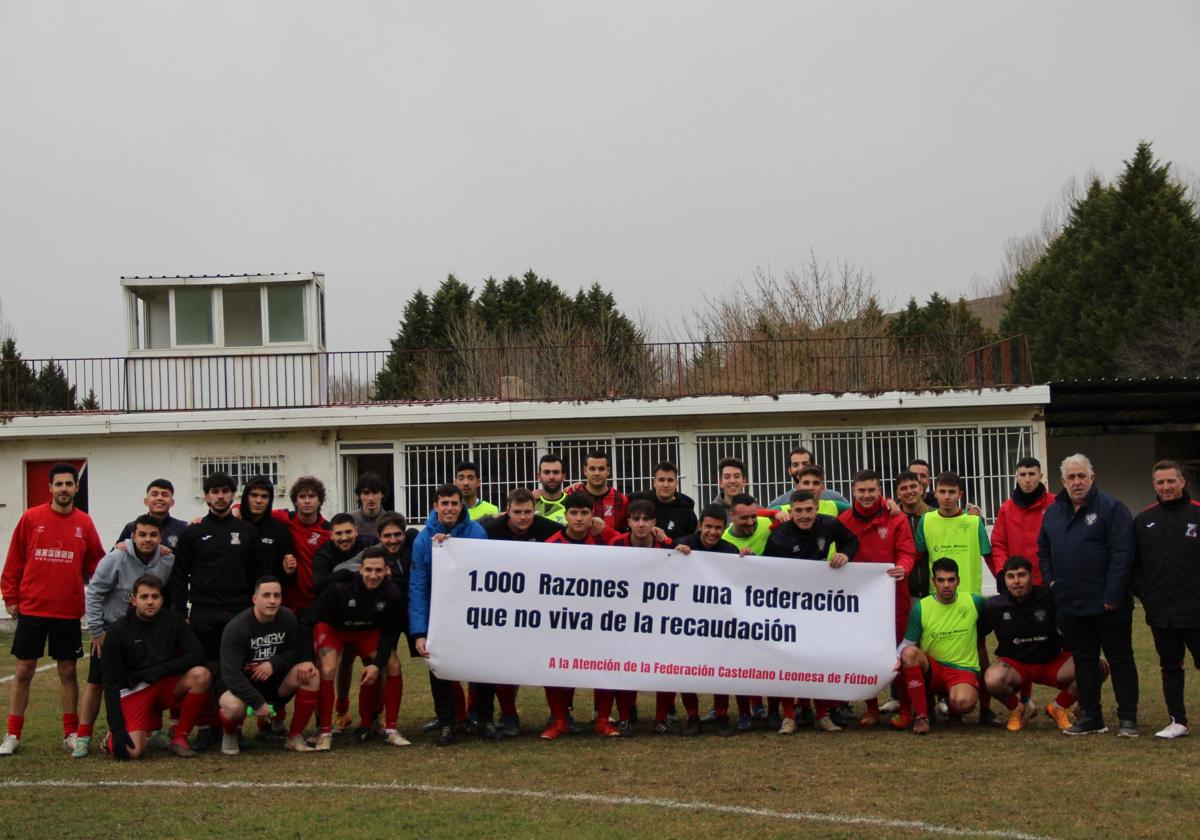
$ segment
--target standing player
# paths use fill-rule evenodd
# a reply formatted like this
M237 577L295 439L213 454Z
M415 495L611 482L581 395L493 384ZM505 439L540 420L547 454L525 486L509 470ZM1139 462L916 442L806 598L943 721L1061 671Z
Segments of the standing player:
M353 490L360 506L358 510L351 512L358 534L373 541L378 538L377 525L379 518L383 513L383 499L388 489L381 476L371 471L359 477Z
M0 589L8 614L17 620L11 652L17 663L11 686L7 733L0 745L0 756L13 755L19 747L33 676L49 641L49 655L57 662L65 749L74 750L78 725L76 661L83 656L80 620L84 611L84 585L105 553L91 518L73 504L78 488L78 471L71 464L53 464L48 473L51 502L26 509L14 529L0 582Z
M328 585L335 567L361 554L365 548L378 541L373 537L364 537L358 533L353 515L348 513L337 513L330 520L330 539L314 554L312 562L312 573L313 589L319 595Z
M170 516L170 511L174 504L174 484L165 478L156 478L148 484L144 501L148 514L159 523L161 535L161 544L172 550L176 547L179 537L187 526L187 522ZM133 534L136 520L125 525L118 538L117 543L126 542Z
M649 500L655 506L657 527L672 541L695 532L698 524L695 509L695 503L690 497L678 492L678 470L674 464L666 460L658 464L654 469L652 490L637 494L630 499L641 498Z
M267 476L252 476L243 487L239 512L242 519L252 525L259 534L265 567L269 573L282 578L286 568L295 569L297 562L294 552L291 533L286 523L273 516L273 504L276 488Z
M495 516L500 511L497 506L480 498L478 494L481 482L477 463L465 461L456 465L454 483L462 493L464 507L472 520Z
M283 749L298 752L310 752L314 749L306 743L302 734L317 707L320 676L312 661L312 649L294 613L282 605L282 584L271 575L255 581L251 606L228 623L221 638L220 657L221 679L226 689L219 699L221 723L224 731L220 748L223 754L236 755L240 752L238 735L249 710L260 721L269 721L294 695L297 701Z
M304 617L303 626L312 637L321 675L318 703L318 737L315 748L319 751L331 749L335 677L340 659L361 658L364 666L359 695L360 725L354 734L357 741L364 742L372 735L371 722L382 676L384 685L385 737L388 744L405 747L410 743L398 733L396 724L402 695L400 663L395 651L407 619L407 595L388 577L385 548L372 546L363 551L357 578L353 581L334 583L324 589Z
M793 485L791 489L772 500L768 506L772 508L780 508L788 503L791 492L797 489L804 489L799 486L800 471L805 467L813 463L812 453L807 448L800 446L790 450L788 458L787 473ZM849 503L847 499L835 490L827 488L822 493L823 498L845 504Z
M248 523L232 514L232 503L236 488L234 480L226 473L213 473L204 479L203 488L209 512L198 523L189 525L178 542L176 560L169 583L171 601L176 609L183 610L190 604L189 622L202 646L210 672L218 674L222 634L226 625L246 608L254 589L254 583L265 571L261 546L257 531ZM213 739L210 727L213 722L211 715L202 719L194 748L201 752L208 749Z
M125 617L129 610L134 591L134 584L145 575L151 574L163 582L169 580L175 559L172 553L163 554L159 551L161 530L158 520L149 514L143 514L133 524L132 534L123 541L123 547L112 550L100 561L85 590L86 622L91 640L89 670L80 705L80 720L72 758L82 758L88 756L94 723L98 714L103 690L102 651L108 629Z
M901 663L905 689L901 712L890 721L896 729L906 729L911 723L913 734L929 734L930 724L926 686L947 698L951 713L959 717L970 712L978 701L979 679L979 638L987 633L983 598L980 594L959 592L958 565L953 559L939 558L931 565L935 593L922 599L913 607L901 649Z
M414 543L412 571L409 583L409 632L418 654L424 658L430 655L425 641L429 625L432 576L432 546L436 536L444 540L447 536L470 539L488 539L485 530L470 517L463 505L461 490L454 483L438 486L434 494L434 508L423 531L418 535ZM447 746L456 742L453 682L438 678L431 669L429 675L431 690L439 726L438 746ZM489 721L480 729L486 738L493 739L497 736L494 724Z
M326 488L321 480L311 475L300 476L292 485L289 492L294 509L290 511L274 509L271 516L287 525L292 537L294 557L290 562L285 558L283 582L285 605L298 616L311 605L316 595L312 578L312 567L314 555L330 539L330 524L321 516L321 508L326 498Z
M575 485L568 490L569 494L584 493L593 501L593 515L600 519L609 527L617 531L625 531L627 526L626 520L628 501L626 495L609 484L611 473L611 463L608 455L604 450L597 449L587 452L584 468L585 481Z
M983 568L991 569L990 561L991 547L983 518L962 508L962 480L956 473L944 472L936 476L935 487L938 509L928 513L918 521L914 534L919 564L929 565L934 558L949 558L955 560L959 579L958 585L963 593L982 595ZM979 724L986 726L999 726L1003 723L990 708L990 696L985 685L978 685L980 705ZM985 670L990 663L983 637L979 641L979 661Z
M560 532L546 540L546 544L611 545L620 535L605 523L600 535L595 534L593 526L594 497L579 491L568 496L565 506L566 514L566 523ZM573 701L574 689L569 687L546 686L545 693L552 722L540 736L546 740L554 740L571 732L570 713ZM618 737L623 733L609 721L614 699L614 691L610 689L594 689L596 713L595 730L598 735L609 737ZM628 709L623 717L628 721Z
M186 739L207 701L212 678L210 671L203 666L203 651L193 631L179 612L163 609L163 581L155 575L146 573L135 580L126 614L107 629L103 646L102 663L106 712L110 730L107 747L118 760L138 759L148 744L151 731L159 728L163 710L170 708L179 708L179 719L168 748L177 756L187 758L196 756Z
M1044 483L1040 462L1036 458L1026 457L1018 461L1015 473L1016 482L1010 498L1001 505L993 525L991 539L992 553L991 560L993 573L1000 579L1005 563L1010 556L1022 556L1031 563L1034 586L1041 586L1042 578L1037 553L1037 542L1044 512L1054 502L1054 496L1048 492Z
M863 470L854 477L852 488L853 508L840 514L839 519L858 539L860 549L854 561L888 564L888 573L896 582L894 613L897 646L902 641L907 625L911 604L906 578L914 567L916 556L914 541L907 519L903 513L889 511L884 503L880 476L875 471ZM880 711L877 697L867 701L867 710L859 719L860 726L877 726L880 720Z
M627 514L630 531L612 541L611 545L616 546L651 548L670 548L674 543L657 529L655 517L655 505L645 498L631 500ZM674 700L674 692L657 692L654 733L661 735L669 734L673 731L667 717ZM620 716L618 727L625 735L631 726L629 712L637 706L637 691L618 690L615 694ZM698 697L693 693L684 693L682 700L690 722L694 720L696 724L685 732L690 735L699 734Z
M1008 557L1002 570L1005 586L985 604L986 624L996 636L998 661L987 668L984 678L991 694L1001 700L1010 712L1007 727L1008 731L1018 731L1038 713L1031 697L1033 683L1055 687L1060 690L1056 699L1046 706L1046 712L1063 731L1072 725L1066 711L1077 701L1074 664L1069 652L1064 651L1057 627L1053 598L1048 588L1032 583L1033 568L1030 561L1020 556Z
M859 547L858 538L836 517L818 513L818 500L811 491L799 489L790 496L789 509L790 520L782 524L773 531L763 553L767 556L827 562L833 568L840 568L855 558ZM816 701L816 719L813 724L819 731L836 732L842 729L830 716L830 712L837 704L830 701ZM791 735L796 729L794 698L777 698L783 715L778 730L778 734Z
M1200 669L1200 504L1190 498L1181 466L1177 461L1164 460L1154 464L1152 478L1157 501L1134 518L1134 530L1136 545L1132 575L1133 589L1142 601L1160 661L1162 688L1171 722L1155 735L1161 739L1175 739L1190 734L1184 700L1184 656L1189 649L1194 663Z
M561 524L565 524L565 502L567 495L564 485L564 468L561 456L556 453L547 453L540 458L538 471L539 487L533 491L537 514Z

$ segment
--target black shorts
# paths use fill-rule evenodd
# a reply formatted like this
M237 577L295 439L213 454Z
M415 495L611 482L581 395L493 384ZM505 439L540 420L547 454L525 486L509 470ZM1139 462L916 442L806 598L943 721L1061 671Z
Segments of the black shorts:
M268 703L277 712L282 709L293 696L281 697L279 693L280 688L288 672L280 674L274 674L267 680L261 683L251 682ZM247 714L254 714L252 710Z
M49 656L56 661L79 660L83 655L81 620L43 617L19 614L10 654L20 660L37 660L45 654L48 640Z
M94 655L89 655L89 665L87 679L87 683L93 685L103 685L103 678L101 658Z
M189 623L203 649L206 662L219 661L220 657L221 638L226 625L241 611L220 612L203 612L193 609L189 618Z

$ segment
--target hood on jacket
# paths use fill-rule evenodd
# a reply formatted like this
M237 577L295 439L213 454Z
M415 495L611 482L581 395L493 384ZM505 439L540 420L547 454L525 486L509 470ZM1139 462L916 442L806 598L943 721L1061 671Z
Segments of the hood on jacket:
M427 519L425 528L432 534L447 533L453 536L460 536L472 520L466 507L462 507L460 516L454 526L448 527L442 523L435 510L431 510Z
M255 475L246 481L242 491L240 503L240 508L245 514L247 521L250 521L248 510L248 495L251 489L260 488L267 490L269 496L267 509L263 515L265 517L270 517L273 509L273 502L275 494L275 487L268 477L261 475Z

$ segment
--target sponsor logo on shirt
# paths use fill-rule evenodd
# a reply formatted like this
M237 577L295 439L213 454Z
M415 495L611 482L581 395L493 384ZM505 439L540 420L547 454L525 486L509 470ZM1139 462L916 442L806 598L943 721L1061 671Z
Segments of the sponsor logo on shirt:
M352 598L350 599L349 599L346 606L351 608L356 607L356 599Z
M75 552L69 549L53 548L36 548L34 551L34 559L46 562L63 563L70 563L74 561L75 557Z
M260 538L261 543L268 545L274 545L274 538Z

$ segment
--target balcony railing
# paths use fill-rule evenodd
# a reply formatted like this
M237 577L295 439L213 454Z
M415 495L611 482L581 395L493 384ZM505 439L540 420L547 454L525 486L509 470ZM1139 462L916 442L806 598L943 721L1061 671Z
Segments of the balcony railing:
M440 401L491 400L582 401L617 399L671 399L694 396L913 391L1030 385L1032 381L1026 339L1020 335L984 344L977 335L772 339L720 342L667 342L615 346L589 345L484 348L452 351L434 350L183 356L151 356L0 361L0 415L93 412L128 412L281 408Z

